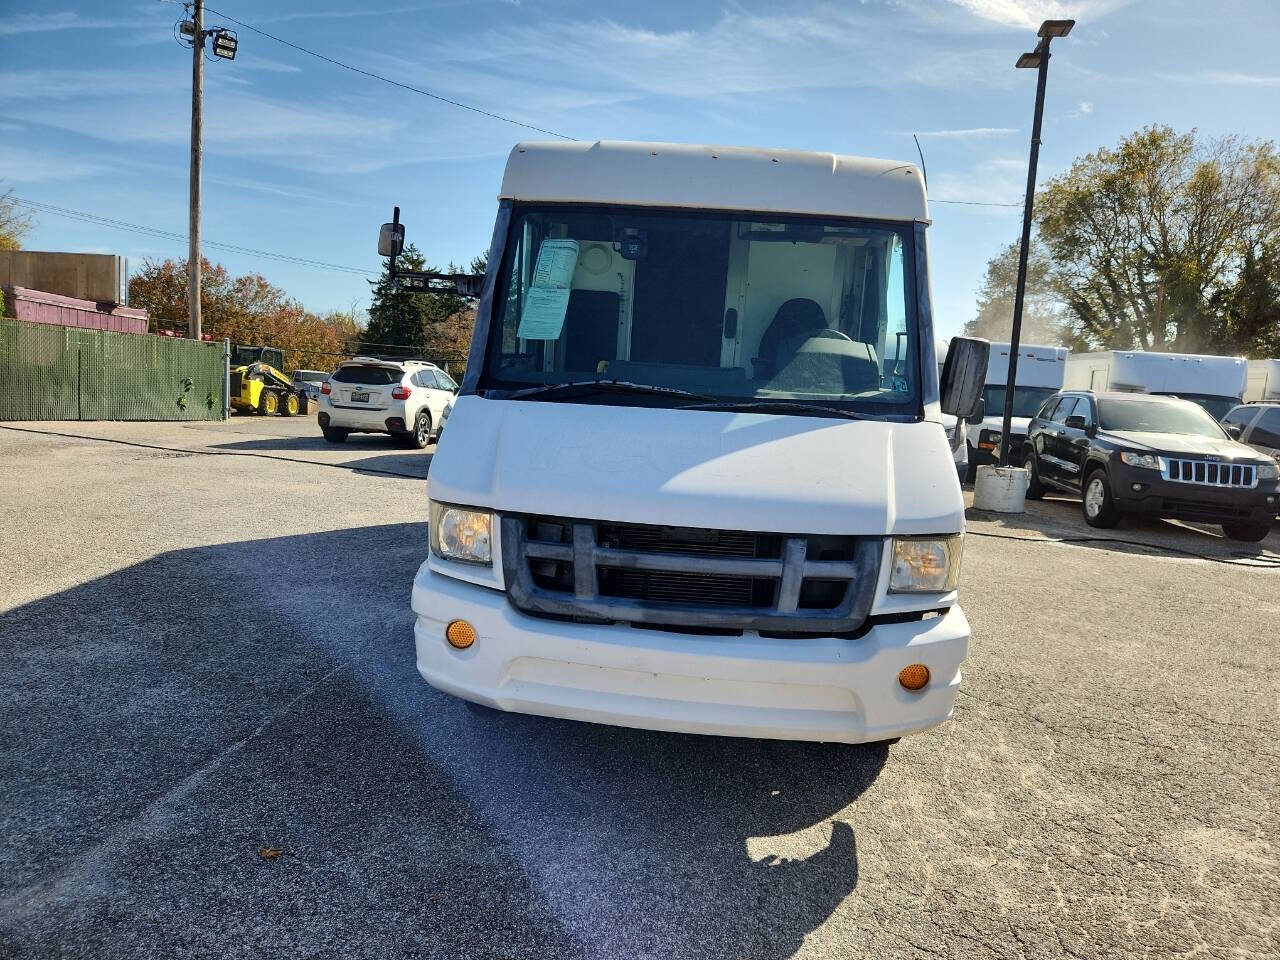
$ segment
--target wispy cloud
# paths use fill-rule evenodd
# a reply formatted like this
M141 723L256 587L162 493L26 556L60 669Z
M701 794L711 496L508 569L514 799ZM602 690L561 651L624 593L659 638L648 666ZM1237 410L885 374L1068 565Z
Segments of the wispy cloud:
M1280 87L1280 74L1258 74L1233 71L1210 71L1183 73L1162 73L1157 75L1162 81L1192 83L1199 85L1268 87Z
M999 26L1011 28L1037 28L1044 19L1070 19L1094 21L1129 4L1131 0L1054 0L949 0L954 4L963 8L980 19Z
M33 150L10 144L0 144L0 169L4 174L5 181L16 184L42 184L89 179L99 177L114 170L114 164L104 158L53 152L46 149Z
M974 128L948 129L927 131L893 131L894 135L903 136L917 136L921 138L956 139L985 139L1017 133L1017 128L997 127L978 127Z
M1088 101L1081 101L1077 103L1076 107L1066 113L1067 119L1074 119L1093 113L1093 104Z
M113 28L132 23L126 20L82 17L75 12L66 11L47 14L24 14L0 20L0 36L51 32L74 29L90 29Z

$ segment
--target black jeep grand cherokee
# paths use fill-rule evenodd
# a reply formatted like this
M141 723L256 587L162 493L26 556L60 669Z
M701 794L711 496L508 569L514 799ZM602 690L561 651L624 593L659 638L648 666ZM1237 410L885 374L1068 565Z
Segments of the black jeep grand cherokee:
M1028 496L1036 499L1052 488L1082 496L1084 520L1094 527L1114 527L1120 514L1132 512L1222 525L1224 533L1233 539L1258 542L1268 534L1280 500L1277 490L1277 462L1228 437L1218 423L1197 404L1174 398L1140 394L1063 391L1050 398L1031 421L1021 455L1029 474Z

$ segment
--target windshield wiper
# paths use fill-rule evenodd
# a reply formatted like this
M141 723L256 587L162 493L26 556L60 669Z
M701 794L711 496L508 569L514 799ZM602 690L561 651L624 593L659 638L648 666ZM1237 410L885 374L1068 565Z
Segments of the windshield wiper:
M605 392L632 393L674 397L690 400L710 402L714 400L712 397L675 388L650 385L610 379L600 380L574 381L520 389L505 395L504 399L519 399L568 394L572 396L581 396Z
M861 413L833 407L796 401L776 400L745 400L738 400L688 404L677 408L693 410L715 410L745 412L783 412L810 413L856 420L891 422L890 418L874 414Z

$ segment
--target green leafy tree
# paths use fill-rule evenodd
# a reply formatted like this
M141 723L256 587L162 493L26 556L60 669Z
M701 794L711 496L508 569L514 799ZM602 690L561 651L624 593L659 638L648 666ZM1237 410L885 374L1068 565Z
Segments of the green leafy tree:
M1231 287L1215 294L1210 304L1213 314L1221 319L1211 330L1206 344L1214 353L1242 353L1254 357L1280 357L1280 244L1271 243L1262 247L1258 253L1247 251L1241 268Z
M441 359L464 358L469 347L475 315L473 304L467 299L454 294L416 294L397 289L392 282L388 267L384 265L380 278L373 286L368 326L362 338L361 351L396 356L420 356ZM414 244L408 244L397 260L398 269L417 271L434 271ZM473 259L469 272L483 273L488 259L483 255ZM444 273L460 272L460 268L451 262Z
M1100 348L1194 351L1213 348L1234 352L1247 346L1231 323L1246 323L1240 312L1232 322L1226 310L1246 311L1252 324L1262 315L1244 303L1264 288L1259 278L1269 262L1264 250L1280 236L1280 161L1272 142L1245 142L1235 137L1207 139L1153 125L1075 161L1066 173L1048 182L1037 197L1038 232L1050 260L1049 280L1066 309L1074 341ZM1247 269L1253 271L1244 289L1238 284Z

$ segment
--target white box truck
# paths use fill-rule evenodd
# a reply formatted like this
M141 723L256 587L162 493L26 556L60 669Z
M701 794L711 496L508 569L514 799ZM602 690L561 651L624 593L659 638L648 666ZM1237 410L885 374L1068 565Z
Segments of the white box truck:
M669 731L846 742L890 739L938 725L951 714L971 631L956 599L965 509L941 418L978 410L986 342L955 338L940 385L930 311L924 183L911 164L816 153L654 143L521 143L509 155L466 374L429 474L429 551L413 582L417 668L427 682L454 695L499 709Z
M1011 428L1010 450L1016 453L1022 449L1030 420L1046 400L1062 387L1068 350L1064 347L1027 344L1019 344ZM983 416L967 425L967 479L973 483L978 465L995 463L999 455L1010 355L1010 343L992 342L983 396L984 404Z
M1280 359L1247 360L1246 386L1243 397L1243 402L1280 402Z
M1243 358L1205 355L1130 351L1102 351L1072 354L1067 360L1064 389L1144 393L1175 396L1195 402L1218 420L1240 402L1246 387L1247 365Z

